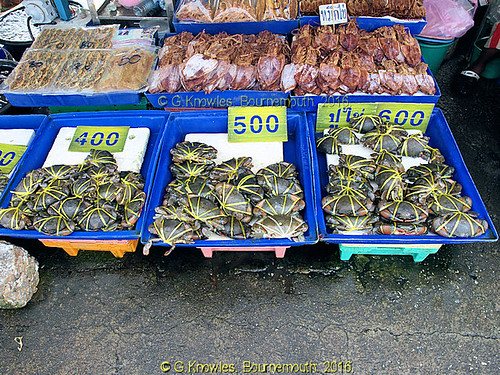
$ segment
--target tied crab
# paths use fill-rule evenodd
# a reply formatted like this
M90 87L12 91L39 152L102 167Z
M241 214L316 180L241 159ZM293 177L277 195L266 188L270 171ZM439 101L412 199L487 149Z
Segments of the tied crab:
M328 135L333 137L339 142L337 143L350 145L359 144L359 140L351 128L343 127L341 128L333 129L329 129L328 134Z
M404 175L397 170L389 167L380 167L375 177L375 180L381 192L381 198L384 200L399 200L403 198L406 185L404 182Z
M188 218L189 222L196 226L200 222L214 227L225 224L227 222L228 218L217 204L205 198L199 197L192 197L188 198L181 198L181 202L183 205L183 212Z
M130 200L124 205L124 212L122 226L131 228L137 221L140 216L143 207L145 202L146 195L143 191L139 192Z
M370 234L372 232L373 226L377 221L376 217L370 214L362 216L348 216L326 215L325 220L328 225L336 232L345 232L360 231L366 234Z
M262 186L268 196L287 195L294 195L303 198L303 191L300 185L297 180L293 179L289 179L281 178L276 176L272 176L260 175L257 179L260 186Z
M317 139L316 138L316 142L317 150L324 153L329 154L334 154L338 155L342 152L342 148L336 137L335 137L331 135L326 135Z
M355 155L349 155L341 154L339 161L340 165L356 171L360 174L369 179L373 179L373 174L376 170L376 166L372 159L365 158Z
M323 198L321 202L323 210L328 214L338 216L363 216L374 210L373 202L369 197L364 198L351 195L328 195Z
M116 210L116 207L108 203L99 203L86 209L77 219L78 225L82 228L87 231L110 230L116 229L117 225L116 221L118 217Z
M56 215L54 216L43 216L35 219L33 223L34 228L43 234L50 235L65 236L71 234L75 229L75 224L72 220L68 220L68 219L61 215Z
M272 215L261 217L254 223L253 228L256 233L260 233L265 238L286 238L300 241L304 241L304 234L308 229L308 225L299 214L295 215Z
M210 178L217 181L226 182L230 182L238 178L238 175L244 171L252 168L252 157L238 157L225 161L218 165L212 170L210 174Z
M155 220L148 228L149 232L159 237L157 238L150 239L143 248L143 254L148 256L150 247L152 246L153 242L160 241L171 246L171 250L164 254L167 255L174 249L176 244L180 243L189 244L194 242L193 239L194 234L193 230L189 224L185 222L172 219L159 218Z
M426 221L428 214L427 210L422 207L415 204L411 202L404 200L397 200L389 203L385 201L381 201L378 206L379 213L381 217L387 220L395 222L406 223L412 223L417 224Z
M246 223L243 222L234 217L230 217L230 219L225 224L212 228L217 235L226 236L235 239L248 239L252 234L252 227ZM202 231L207 238L209 233L208 233L206 228L203 228Z
M285 161L272 164L262 169L257 172L257 176L261 175L264 176L274 176L287 179L292 179L297 177L298 173L295 166L292 163L284 162Z
M351 127L356 131L360 133L367 133L373 130L379 126L383 124L384 120L380 117L375 115L361 115L357 116L351 117L350 122Z
M213 162L201 163L197 163L190 161L184 161L181 163L175 163L170 166L170 170L174 175L177 179L193 178L204 174L212 169L214 164Z
M198 142L185 141L183 142L177 143L175 147L170 150L172 157L172 161L175 163L181 163L185 161L191 161L197 163L206 163L207 161L215 159L217 155L217 151L215 148L204 143Z
M406 130L398 125L393 124L391 125L383 125L376 129L372 131L365 134L361 140L364 145L372 149L376 152L380 152L384 150L390 152L395 152L399 147L403 139L407 134Z
M264 197L264 190L259 184L256 175L250 172L240 175L239 179L236 182L236 186L237 190L250 200L250 202L254 204L260 202Z
M379 234L388 235L423 235L427 234L428 230L427 226L422 224L406 223L380 223L375 225L375 229Z
M429 205L429 211L437 215L443 215L456 212L465 212L469 211L472 207L472 199L466 196L460 197L456 197L451 195L445 194L438 194Z
M475 237L484 234L488 228L488 222L485 220L476 218L476 213L467 213L458 211L443 216L439 216L432 220L431 229L437 234L446 237Z
M290 195L278 195L261 201L255 206L253 212L256 216L275 215L288 215L296 213L304 209L305 207L305 202L300 198L296 196Z
M252 206L247 198L246 198L237 190L236 186L225 182L217 184L214 188L217 198L222 208L228 215L232 216L245 223L249 223L252 218Z

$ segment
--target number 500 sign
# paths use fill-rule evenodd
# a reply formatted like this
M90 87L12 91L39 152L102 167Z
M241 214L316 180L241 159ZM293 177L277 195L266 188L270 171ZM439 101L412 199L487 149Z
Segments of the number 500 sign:
M228 107L228 142L259 142L282 141L287 141L287 124L286 107L282 106L274 107Z

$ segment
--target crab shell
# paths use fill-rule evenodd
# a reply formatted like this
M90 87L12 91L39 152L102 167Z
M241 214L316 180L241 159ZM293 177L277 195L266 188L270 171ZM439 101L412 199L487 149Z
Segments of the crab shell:
M375 229L379 234L386 235L422 235L427 234L428 230L427 225L408 223L380 223L375 225Z
M180 221L173 219L156 219L148 228L149 232L155 235L159 235L159 240L169 245L173 246L178 243L193 243L192 239L193 235L193 231L190 225L185 222Z
M363 231L369 234L373 228L373 224L377 221L377 217L369 214L362 216L346 216L326 215L325 218L326 223L335 231L338 232Z
M296 178L298 175L296 168L293 164L283 161L281 162L275 163L263 168L257 172L257 175L275 176L287 179Z
M305 201L298 197L293 195L277 195L279 196L274 196L268 199L264 199L255 206L253 212L256 216L275 215L285 215L292 214L301 210L305 209Z
M299 182L294 179L286 179L274 176L261 175L257 177L258 184L263 187L267 196L288 195L294 195L303 198L304 194Z
M346 127L343 127L334 129L336 128L329 129L328 134L330 136L334 137L337 141L338 143L343 144L351 145L355 144L359 144L360 142L359 140L352 129Z
M488 222L482 219L478 219L467 213L461 212L456 212L443 216L436 217L432 222L431 227L433 231L439 235L446 237L475 237L484 234L488 228Z
M299 239L303 238L303 234L308 231L308 225L299 214L295 215L272 215L261 217L254 223L253 228L256 233L262 233L265 238L290 238L299 237Z
M252 206L250 203L249 199L239 192L235 185L229 183L223 182L217 184L214 188L218 200L222 208L227 214L236 218L246 223L250 222L252 215Z
M385 201L381 201L378 207L380 216L387 220L396 222L407 223L413 223L415 224L423 222L427 219L428 215L427 210L422 207L415 204L411 202L404 200L399 200L388 203Z
M75 223L71 220L67 219L61 215L52 216L44 217L36 219L33 223L35 229L44 234L50 235L65 236L71 234L75 229Z
M363 216L374 210L373 201L368 198L365 199L350 195L328 195L323 198L321 202L323 210L328 214L332 215L341 216Z
M183 142L177 143L175 147L170 150L172 157L172 161L176 163L181 163L188 160L198 163L204 163L208 161L216 158L218 152L215 148L204 143L198 142L185 141Z
M342 148L339 143L337 139L333 136L329 135L327 135L317 139L316 140L317 151L322 152L328 154L339 154L342 152Z
M359 116L350 118L350 124L353 129L360 133L367 133L371 131L382 124L385 121L381 117L373 115L363 115Z
M456 197L451 195L445 194L438 194L429 206L429 211L437 215L443 215L459 211L461 212L465 212L469 211L472 207L472 199L466 196L460 197Z

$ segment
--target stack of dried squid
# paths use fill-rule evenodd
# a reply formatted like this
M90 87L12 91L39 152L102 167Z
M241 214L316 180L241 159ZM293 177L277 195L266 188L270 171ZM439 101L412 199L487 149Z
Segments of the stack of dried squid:
M199 0L181 0L176 13L177 19L182 22L220 23L235 22L277 21L284 20L292 20L296 18L298 13L298 5L297 0L217 0L213 1Z
M248 90L279 91L282 70L289 61L289 47L285 38L267 31L263 31L257 35L245 35L241 34L231 35L224 33L213 35L202 33L195 35L185 32L165 39L164 44L159 53L159 61L157 69L151 74L149 82L149 89L150 93L166 92L171 93L179 91L203 91L210 93L215 90Z
M391 16L402 19L423 19L426 15L426 11L422 0L300 0L300 7L301 13L305 15L318 15L319 6L334 3L346 3L347 8L349 15L354 17L363 16L371 16L376 17L387 16Z
M382 27L372 32L360 30L355 20L351 20L348 24L335 28L331 26L314 27L309 25L301 27L295 36L291 47L292 63L284 67L281 84L284 92L295 90L295 95L314 94L345 94L359 91L372 94L387 93L391 95L405 94L413 95L419 92L432 96L436 90L433 78L427 74L427 64L421 62L421 52L417 41L405 29L401 24L390 27Z

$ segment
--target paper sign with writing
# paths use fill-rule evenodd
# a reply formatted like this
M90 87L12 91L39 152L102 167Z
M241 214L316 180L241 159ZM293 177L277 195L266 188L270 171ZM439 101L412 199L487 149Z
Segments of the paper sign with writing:
M319 6L320 23L322 25L331 25L344 23L348 22L348 17L346 5L345 3L337 3L335 4L328 4Z
M0 144L0 172L7 174L10 173L19 161L26 150L28 146L22 145Z
M377 103L351 103L346 105L338 104L318 104L317 115L316 132L321 132L325 129L330 128L344 127L348 125L350 120L354 117L361 115L376 115L380 116L385 120L395 123L409 129L417 129L425 132L427 126L434 107L434 103L408 103L381 102Z
M283 141L287 141L287 115L285 106L273 106L269 107L228 107L228 142L260 142Z
M92 149L105 150L112 152L119 152L123 151L125 143L130 127L126 126L118 126L114 127L102 126L78 126L70 144L68 151L77 152L87 152Z

